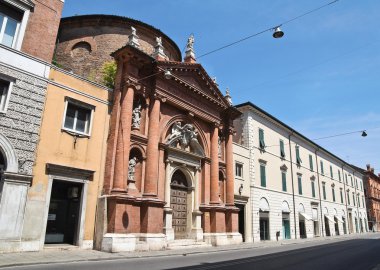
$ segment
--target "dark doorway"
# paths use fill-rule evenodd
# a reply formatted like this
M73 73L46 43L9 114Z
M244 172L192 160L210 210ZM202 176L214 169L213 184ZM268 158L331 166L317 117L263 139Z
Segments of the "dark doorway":
M300 238L302 239L307 238L306 231L305 220L300 220L299 222Z
M242 236L244 242L245 240L245 205L236 204L238 205L235 205L239 208L238 219L239 232Z
M334 218L335 224L334 223L335 229L335 235L339 236L340 235L339 230L339 225L338 220L335 216Z
M325 218L325 226L326 236L331 236L330 232L329 221L327 217L325 216L324 220Z
M269 240L269 218L264 217L260 217L260 240Z
M175 239L180 239L187 238L187 210L188 200L187 201L188 194L188 186L187 182L186 177L179 169L172 175L171 186L171 209L173 210L172 217L172 226L174 230Z
M342 217L343 223L343 233L346 234L347 234L347 231L346 226L347 226L345 217Z
M73 182L54 180L52 186L51 196L49 208L45 240L45 244L58 244L63 243L75 245L78 232L79 223L79 214L81 202L82 184Z

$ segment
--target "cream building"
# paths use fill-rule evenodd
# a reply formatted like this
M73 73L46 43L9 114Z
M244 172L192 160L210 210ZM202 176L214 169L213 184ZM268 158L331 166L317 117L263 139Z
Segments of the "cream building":
M367 220L362 180L363 176L352 166L256 106L248 102L235 106L243 113L240 119L235 120L236 133L235 142L247 148L246 154L249 159L250 196L251 222L250 226L253 241L276 240L340 235L367 231Z

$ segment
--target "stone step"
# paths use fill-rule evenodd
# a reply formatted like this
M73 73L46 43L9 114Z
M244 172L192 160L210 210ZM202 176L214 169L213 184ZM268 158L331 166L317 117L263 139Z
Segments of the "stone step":
M194 248L211 247L213 246L204 242L198 242L192 239L182 239L180 240L176 240L168 242L167 247L168 250L188 249Z

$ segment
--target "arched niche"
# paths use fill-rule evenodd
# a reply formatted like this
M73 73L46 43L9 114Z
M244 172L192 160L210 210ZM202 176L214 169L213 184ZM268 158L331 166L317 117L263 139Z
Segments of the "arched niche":
M142 150L138 147L132 147L130 151L129 160L134 159L135 159L136 165L135 163L134 174L134 179L137 190L141 191L142 186L142 182L144 169L144 162L145 158Z
M143 95L139 94L140 93L135 93L133 104L132 119L132 130L135 132L142 133L140 134L145 134L146 129L147 111L147 104L146 100Z
M305 208L303 204L301 202L298 207L298 212L301 213L305 213Z
M220 201L225 202L226 187L225 178L226 180L225 174L221 169L219 172L219 195Z
M281 208L282 209L282 213L290 213L290 209L289 205L287 201L283 201Z
M13 147L9 141L4 135L0 134L0 152L3 158L5 167L5 171L14 173L18 173L18 160L15 151Z

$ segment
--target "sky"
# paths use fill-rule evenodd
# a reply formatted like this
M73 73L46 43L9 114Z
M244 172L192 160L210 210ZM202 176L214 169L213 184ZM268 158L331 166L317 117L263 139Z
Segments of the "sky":
M270 30L238 44L201 58L197 61L203 65L211 77L216 77L220 89L223 93L229 87L234 105L250 101L309 138L313 139L355 131L367 130L368 136L363 138L359 133L315 141L321 146L350 163L364 168L369 163L380 173L380 31L379 20L380 1L370 0L340 0L331 5L281 26L285 34L282 39L274 39ZM195 37L195 51L198 56L240 39L273 27L332 1L330 0L168 0L66 0L63 12L63 17L88 14L108 14L124 16L145 22L161 30L177 43L181 50L185 47L188 36L193 33Z

